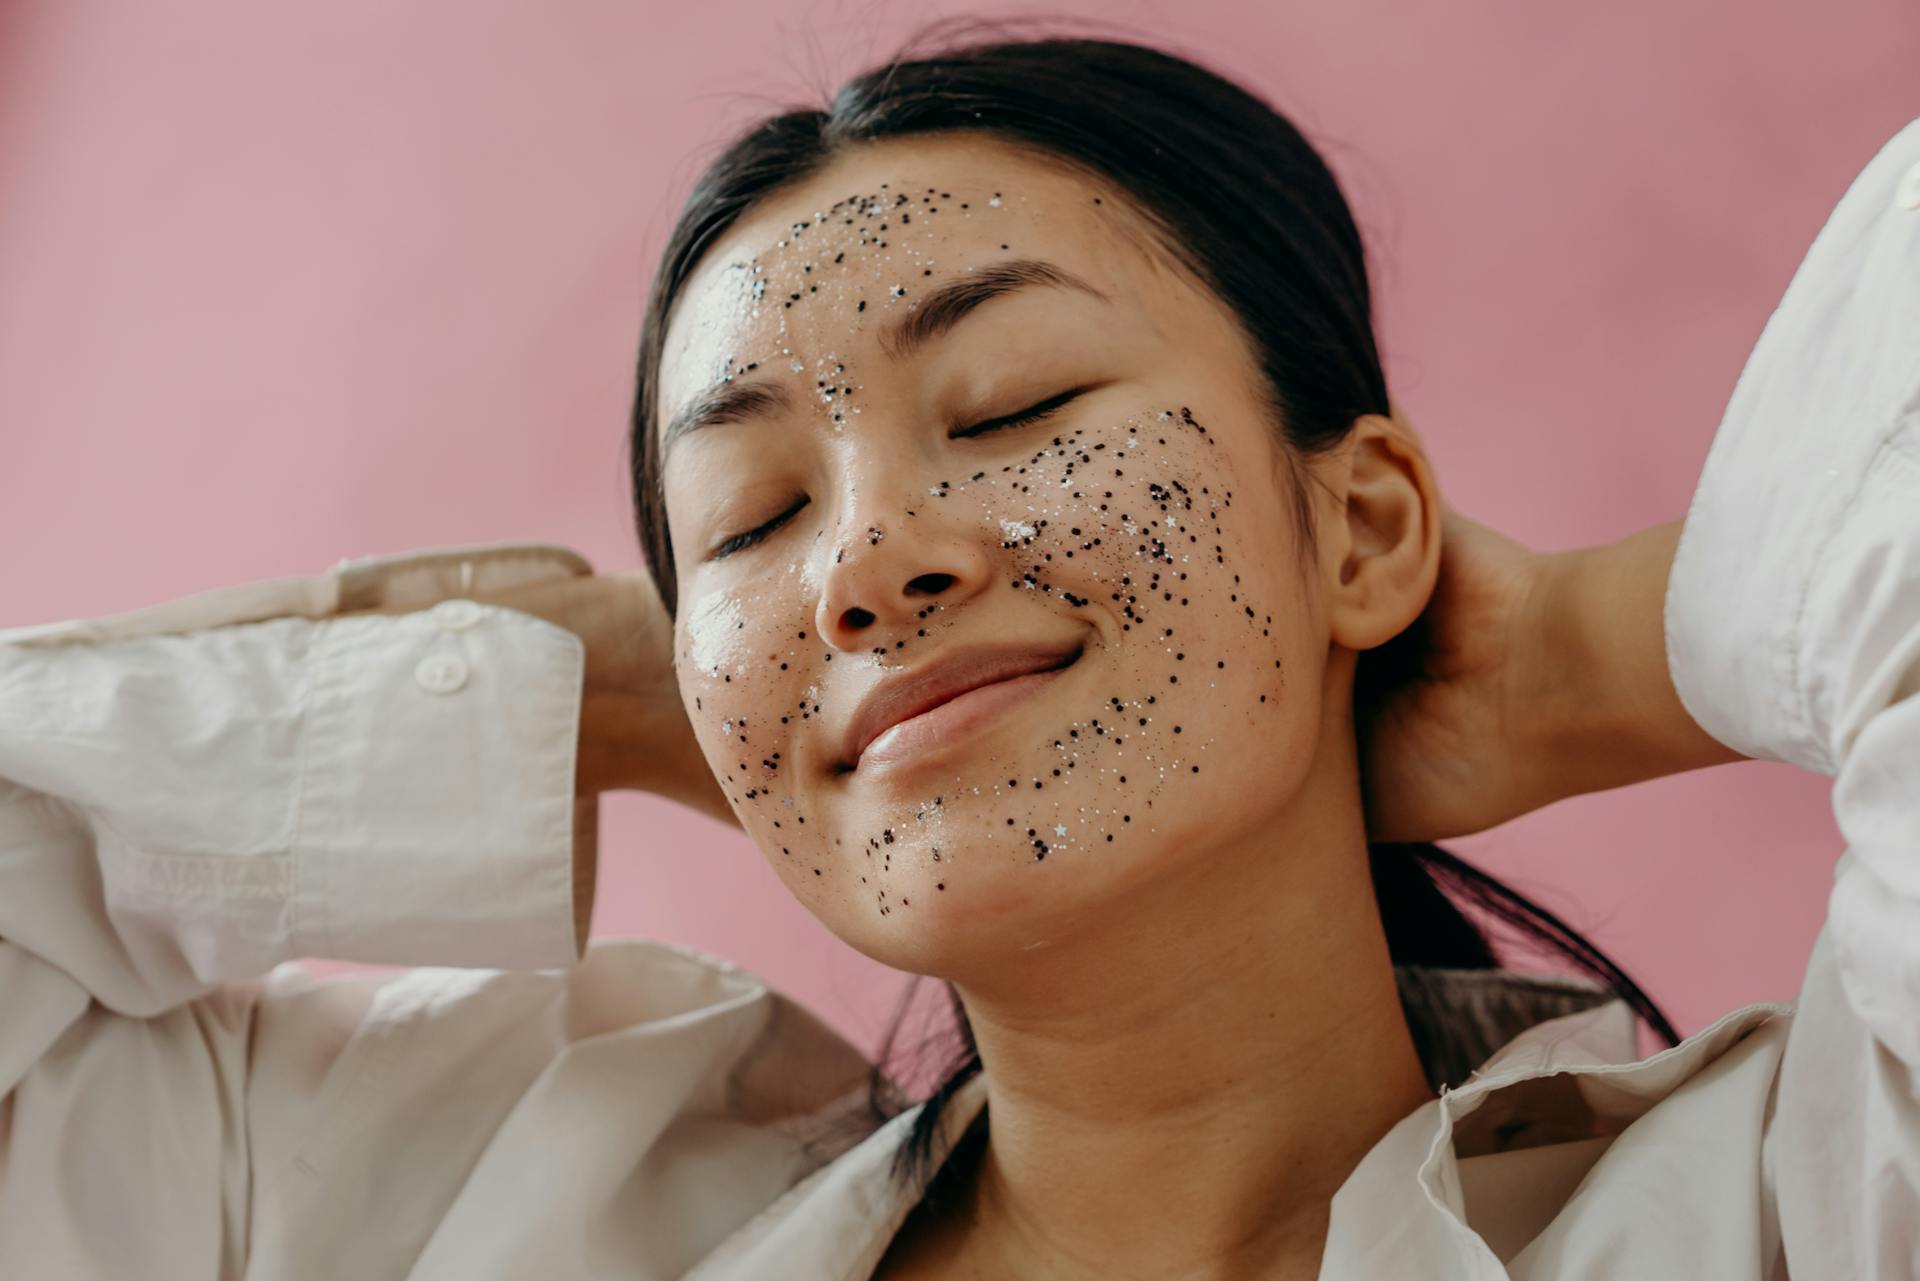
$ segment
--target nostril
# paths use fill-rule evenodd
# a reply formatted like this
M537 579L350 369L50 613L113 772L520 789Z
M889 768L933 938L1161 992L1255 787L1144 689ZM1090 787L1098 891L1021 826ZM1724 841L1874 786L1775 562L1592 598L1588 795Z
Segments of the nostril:
M909 595L917 593L931 595L937 595L951 587L955 581L955 575L944 573L929 573L917 576L908 582L906 590Z
M850 630L861 630L872 624L875 620L875 615L869 611L858 607L853 607L845 611L841 617L841 625Z

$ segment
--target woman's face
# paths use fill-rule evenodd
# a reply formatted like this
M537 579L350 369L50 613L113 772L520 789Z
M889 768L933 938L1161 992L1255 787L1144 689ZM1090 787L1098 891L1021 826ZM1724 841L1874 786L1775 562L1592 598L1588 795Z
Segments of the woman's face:
M671 319L657 412L668 440L663 478L680 591L674 643L681 692L703 750L741 821L789 888L835 933L873 958L956 980L1004 967L1114 911L1173 892L1220 848L1277 832L1316 754L1328 644L1317 577L1297 546L1289 478L1247 345L1222 305L1169 263L1117 190L983 137L946 136L866 146L756 207L706 254Z

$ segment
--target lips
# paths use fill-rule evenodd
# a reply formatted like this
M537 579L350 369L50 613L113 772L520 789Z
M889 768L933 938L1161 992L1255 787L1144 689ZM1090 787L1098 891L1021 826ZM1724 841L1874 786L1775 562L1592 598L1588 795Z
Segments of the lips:
M855 770L871 744L890 729L980 688L1066 668L1080 657L1083 647L1080 641L1061 643L969 648L948 653L927 666L891 679L871 691L858 705L843 742L842 769Z

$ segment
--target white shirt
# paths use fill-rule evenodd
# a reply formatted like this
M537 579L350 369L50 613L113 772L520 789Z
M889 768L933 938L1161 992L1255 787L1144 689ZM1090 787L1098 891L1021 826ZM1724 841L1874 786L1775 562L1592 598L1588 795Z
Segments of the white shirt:
M493 545L354 562L314 577L245 585L120 616L0 632L0 1277L186 1279L867 1278L914 1200L887 1172L907 1114L874 1131L860 1120L867 1063L806 1011L726 962L646 941L598 941L576 956L570 895L573 841L594 839L594 803L572 795L583 648L569 632L462 595L587 566L565 548ZM1687 708L1713 735L1746 754L1828 773L1847 849L1799 1000L1737 1009L1673 1050L1625 1063L1626 1008L1616 1001L1535 1024L1383 1137L1335 1195L1321 1276L1330 1279L1887 1279L1920 1276L1920 354L1920 120L1865 169L1818 238L1742 374L1688 512L1665 606L1671 671ZM418 967L401 974L315 979L292 962L306 955ZM979 1078L949 1106L940 1153L980 1111ZM342 618L347 608L438 601L418 614ZM1490 986L1480 997L1527 994L1526 979L1479 979Z

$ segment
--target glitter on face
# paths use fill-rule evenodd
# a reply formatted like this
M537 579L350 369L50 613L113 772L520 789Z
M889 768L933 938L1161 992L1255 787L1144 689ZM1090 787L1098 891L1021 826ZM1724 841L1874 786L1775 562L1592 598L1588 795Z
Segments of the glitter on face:
M782 368L800 383L826 431L790 448L776 433L806 431L799 418L760 431L735 467L741 482L806 493L812 501L759 547L682 572L683 589L710 581L681 613L682 687L704 750L740 820L797 894L836 929L857 932L980 900L1009 861L1053 877L1104 859L1138 858L1168 837L1160 818L1235 791L1230 772L1198 769L1223 750L1231 761L1254 749L1251 725L1286 705L1270 609L1241 574L1272 562L1267 529L1240 530L1233 519L1234 466L1195 407L1121 379L1032 422L969 439L932 431L918 451L893 446L921 429L902 415L899 375L872 346L874 329L906 314L885 304L933 290L934 252L954 272L1019 251L1027 201L893 182L818 210L751 263L738 300L718 314L749 319L725 333L729 377ZM1084 657L968 746L894 785L843 769L838 740L859 697L880 679L965 646L1066 635L1085 639ZM998 357L973 362L986 393L1026 355L1016 332ZM1020 402L982 405L982 417L1010 412L1060 390L1043 361ZM903 597L886 594L894 580L924 584Z
M701 598L688 613L686 625L689 639L689 657L702 672L718 675L723 667L737 664L742 632L745 628L745 616L737 600L726 592L712 592Z

